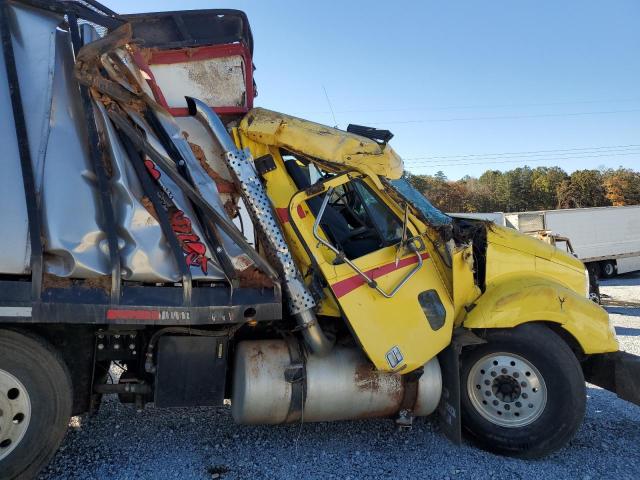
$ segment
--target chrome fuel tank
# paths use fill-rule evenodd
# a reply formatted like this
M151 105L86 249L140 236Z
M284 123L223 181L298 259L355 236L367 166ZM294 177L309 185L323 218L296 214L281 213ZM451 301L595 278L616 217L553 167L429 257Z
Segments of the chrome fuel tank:
M306 422L343 420L373 417L389 417L399 413L405 392L405 381L401 375L376 371L364 355L356 348L335 347L326 357L311 355L302 360L302 365L292 358L289 345L283 340L242 341L236 348L232 397L232 414L235 421L242 424L276 424L302 420ZM426 416L434 412L439 402L442 390L442 378L438 361L435 357L424 366L424 372L419 380L417 397L412 409L414 416ZM291 416L291 410L296 408L295 382L304 382L302 408L299 416ZM289 372L301 367L304 373L301 377L291 376Z

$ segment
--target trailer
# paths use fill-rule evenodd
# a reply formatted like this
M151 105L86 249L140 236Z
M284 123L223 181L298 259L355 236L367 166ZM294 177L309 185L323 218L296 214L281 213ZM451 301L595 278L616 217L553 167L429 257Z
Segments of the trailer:
M230 400L232 417L239 425L390 418L399 428L411 428L415 417L433 417L456 445L464 436L484 450L522 458L538 458L564 447L582 423L586 405L585 380L640 405L640 358L620 351L613 326L605 310L588 300L589 280L583 263L567 253L509 229L478 220L452 218L437 209L409 183L388 131L352 124L345 131L254 106L253 39L246 14L236 10L205 10L119 15L95 1L0 0L0 106L0 169L0 479L35 478L60 446L72 415L96 413L105 394L142 409L149 402L158 407L219 406ZM116 380L108 375L112 364L125 370Z
M449 215L456 218L469 219L484 220L492 222L497 225L504 226L506 225L505 214L502 212L466 212L462 213L449 213Z
M606 278L640 269L640 205L633 206L582 208L513 213L505 215L507 225L527 234L546 231L570 239L575 253L595 274Z

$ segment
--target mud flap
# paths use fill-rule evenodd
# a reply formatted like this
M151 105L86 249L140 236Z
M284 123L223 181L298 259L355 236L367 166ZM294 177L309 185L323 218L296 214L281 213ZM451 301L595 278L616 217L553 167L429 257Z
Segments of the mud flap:
M617 394L622 399L640 406L640 356L633 355L622 351L612 353L592 355L583 363L583 370L586 381L594 384L612 392Z
M461 444L462 439L461 428L460 395L460 378L459 355L458 349L452 344L445 349L437 356L441 367L442 379L442 394L438 408L438 414L440 427L445 436L452 442L457 445Z

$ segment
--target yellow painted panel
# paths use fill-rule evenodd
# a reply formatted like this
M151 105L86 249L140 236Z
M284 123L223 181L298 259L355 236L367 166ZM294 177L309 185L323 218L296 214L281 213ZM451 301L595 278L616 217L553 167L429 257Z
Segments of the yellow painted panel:
M599 306L572 290L547 278L533 274L525 277L512 275L503 277L500 282L494 283L476 303L476 307L468 313L463 325L467 328L475 329L492 328L511 328L527 322L538 321L547 321L559 324L573 335L585 353L590 354L618 351L618 344L615 333L610 325L607 312Z
M295 212L308 196L305 192L298 192L290 203L289 212L312 255L318 260L318 265L323 275L328 282L352 330L366 353L377 369L385 371L399 371L408 372L421 366L440 352L450 343L454 316L453 305L445 284L434 265L432 245L426 241L426 248L421 252L424 266L391 298L387 298L364 282L360 276L346 263L335 265L325 257L328 249L318 244L312 234L312 214L299 219ZM403 255L396 269L396 246L389 246L354 260L353 263L370 277L374 277L379 287L389 293L417 264L415 254ZM431 289L436 291L446 313L444 324L434 332L418 299L418 294ZM403 361L393 368L387 361L387 354L393 348L399 348ZM349 181L349 177L344 175L325 182L325 188Z
M254 108L244 117L240 125L240 130L244 136L256 143L284 148L293 152L303 152L306 156L322 160L343 172L346 168L369 172L389 178L399 178L403 172L403 162L389 145L383 146L371 139L288 115L260 108Z
M453 307L447 296L447 292L436 271L432 259L426 258L422 267L401 289L395 297L388 299L364 283L360 286L338 298L340 304L347 317L348 321L365 351L377 369L386 371L397 370L411 371L423 365L447 346L451 339L453 319ZM447 313L444 325L436 331L432 329L418 300L418 294L430 289L435 289ZM416 264L412 264L376 278L378 285L387 292L392 290ZM399 347L405 360L393 370L387 362L386 355L392 347ZM389 247L381 251L387 255L387 265L394 264L395 248ZM363 267L365 261L356 263ZM336 295L340 293L334 285ZM352 270L351 279L356 275ZM412 257L404 257L405 262Z
M528 254L523 254L519 251L513 249L499 244L489 243L487 249L486 281L489 286L493 279L504 275L508 275L520 272L535 272L535 256Z
M474 265L472 247L470 244L455 251L453 255L452 267L453 275L453 293L456 325L460 324L464 318L466 312L465 307L469 306L480 296L481 292L475 283L473 272Z

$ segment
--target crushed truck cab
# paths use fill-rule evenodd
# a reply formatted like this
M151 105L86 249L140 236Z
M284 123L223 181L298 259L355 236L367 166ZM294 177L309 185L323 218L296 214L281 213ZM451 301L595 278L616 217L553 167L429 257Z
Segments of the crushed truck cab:
M446 436L459 443L462 435L488 451L524 458L538 458L562 448L574 435L585 413L585 378L640 404L639 359L620 350L606 311L588 300L588 274L580 261L540 241L485 222L451 218L438 210L409 182L389 131L352 124L345 131L254 106L253 37L245 13L234 10L203 10L119 15L96 2L46 2L39 0L0 1L0 101L2 152L0 188L0 389L0 478L35 478L61 444L71 415L96 412L105 394L142 409L150 401L157 407L221 406L229 400L234 421L244 424L389 418L405 429L418 417L436 416ZM111 364L124 370L116 383L108 381Z
M329 314L343 314L376 367L382 370L415 369L448 345L454 326L477 330L492 328L512 328L527 322L547 322L557 324L576 340L584 355L618 351L615 333L604 310L588 300L588 280L583 263L558 249L511 229L469 220L452 220L433 229L426 214L418 209L408 212L408 236L420 241L419 249L413 253L393 247L358 251L356 259L346 253L352 248L349 243L338 252L323 243L337 226L328 224L319 240L314 233L314 225L322 226L330 200L322 213L319 198L326 197L329 190L352 188L366 192L368 205L380 217L387 216L397 223L392 228L401 229L403 214L402 197L389 180L397 180L402 174L402 163L391 147L361 136L263 109L254 109L243 119L236 136L239 146L249 148L260 163L268 160L272 167L262 174L275 207L284 223L289 243L297 248L296 258L310 270L317 269L326 284L321 308ZM309 169L314 167L336 174L313 185L308 179ZM473 237L456 236L455 222L472 224ZM393 368L385 357L394 347L404 360ZM465 250L470 261L460 260L455 267L446 265L457 253ZM391 299L386 294L406 280ZM435 247L448 243L449 250ZM354 244L363 243L356 235ZM334 208L331 219L337 221ZM430 350L422 346L429 341ZM427 297L430 307L423 305Z
M532 373L533 365L514 371L501 367L502 375L458 365L448 349L479 351L503 332L514 332L523 349L537 348L541 331L560 343L576 367L580 360L585 378L639 404L636 357L619 352L615 331L605 310L589 300L589 276L582 262L552 246L512 230L479 221L452 219L439 212L401 177L398 155L381 139L389 133L350 125L346 132L264 109L251 110L235 131L237 146L251 151L288 242L309 286L319 296L319 314L344 320L357 343L378 371L407 373L419 372L437 356L444 372L443 387L447 397L442 399L440 412L450 438L459 439L455 426L475 407L483 419L495 420L499 428L513 428L536 416L526 410L540 407L531 401L502 402L516 397L501 392L517 392L518 398L534 397L546 388L541 373ZM520 367L521 355L489 355L492 365ZM475 438L494 431L483 423L465 430ZM480 442L487 448L504 453L514 453L506 445L513 440L507 434L504 447ZM515 453L536 456L536 448L528 449L523 437L523 450ZM564 379L584 391L584 380ZM532 383L516 380L520 374L534 379ZM459 369L468 382L459 385ZM583 407L565 406L580 412Z

